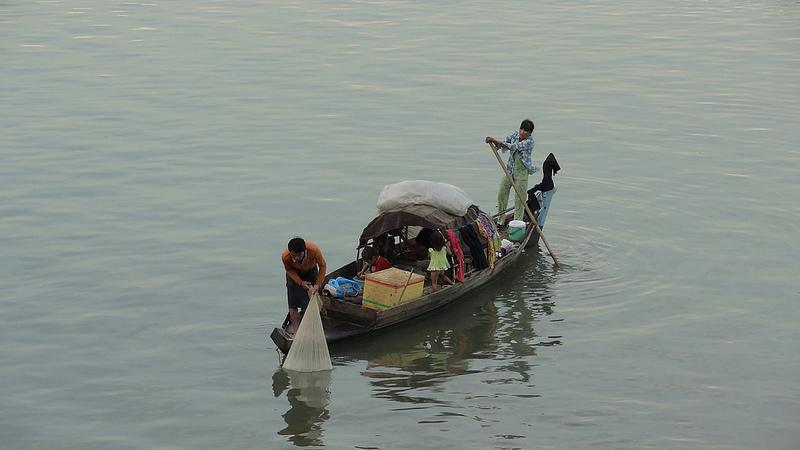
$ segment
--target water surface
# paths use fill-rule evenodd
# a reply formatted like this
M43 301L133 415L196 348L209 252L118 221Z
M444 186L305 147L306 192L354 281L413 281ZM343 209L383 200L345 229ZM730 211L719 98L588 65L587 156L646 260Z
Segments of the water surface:
M0 2L0 275L0 438L8 448L104 449L109 448L251 449L262 448L643 448L796 449L800 445L799 266L799 224L800 4L790 1L754 2L379 2L64 1ZM545 234L564 266L556 270L541 249L525 255L520 265L451 307L407 326L331 348L336 368L329 374L306 376L283 372L267 333L284 318L286 303L279 255L289 237L299 234L319 244L333 267L350 261L360 229L372 218L381 186L405 179L430 179L462 186L484 209L492 209L501 172L482 137L507 135L527 116L536 121L536 162L553 151L563 168Z

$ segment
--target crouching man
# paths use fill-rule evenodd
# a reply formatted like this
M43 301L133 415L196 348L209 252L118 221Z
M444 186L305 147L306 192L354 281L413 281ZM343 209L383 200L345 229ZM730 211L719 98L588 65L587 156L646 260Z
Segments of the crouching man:
M323 283L326 273L326 263L320 250L314 243L305 241L299 237L295 237L288 242L287 248L283 251L281 258L285 268L289 313L293 335L297 332L300 321L300 316L298 310L305 310L308 304L310 296L317 292Z

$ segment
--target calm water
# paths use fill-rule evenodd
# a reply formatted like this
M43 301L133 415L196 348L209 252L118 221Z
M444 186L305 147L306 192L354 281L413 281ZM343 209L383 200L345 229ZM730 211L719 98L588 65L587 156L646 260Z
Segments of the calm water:
M0 1L0 447L11 449L263 449L304 447L398 449L525 449L642 448L795 449L800 447L800 233L800 4L796 1L735 1L441 2L151 1ZM430 179L457 184L491 210L501 171L481 138L508 134L527 116L536 121L536 161L553 151L563 167L546 234L564 266L556 271L544 253L531 251L520 265L456 305L415 323L331 349L336 363L332 374L297 377L283 372L267 333L284 317L286 306L279 252L296 233L319 243L333 267L346 262L384 184L405 179Z

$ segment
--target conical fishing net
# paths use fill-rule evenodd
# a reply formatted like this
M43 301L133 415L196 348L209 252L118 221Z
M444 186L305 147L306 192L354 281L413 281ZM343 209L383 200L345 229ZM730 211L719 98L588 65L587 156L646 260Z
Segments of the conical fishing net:
M283 368L303 372L310 372L328 370L332 370L332 365L320 314L320 305L322 301L316 292L310 299L308 307L304 313L303 318L299 326L288 354L283 362Z

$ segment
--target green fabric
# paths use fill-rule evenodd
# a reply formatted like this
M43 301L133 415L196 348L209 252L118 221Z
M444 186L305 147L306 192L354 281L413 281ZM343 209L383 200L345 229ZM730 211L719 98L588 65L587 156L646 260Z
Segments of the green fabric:
M499 214L506 210L508 203L509 195L512 194L515 200L514 220L523 220L525 211L525 202L518 201L516 194L512 192L512 185L508 178L504 175L501 181L500 188L497 199L497 210ZM514 168L512 177L517 188L524 198L527 192L527 188L529 173L518 153L515 153L513 158L514 160Z
M430 258L430 262L428 268L429 271L440 270L445 270L449 268L449 263L446 257L446 251L444 246L439 251L429 248L428 251Z

